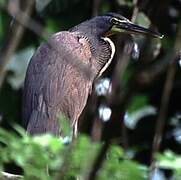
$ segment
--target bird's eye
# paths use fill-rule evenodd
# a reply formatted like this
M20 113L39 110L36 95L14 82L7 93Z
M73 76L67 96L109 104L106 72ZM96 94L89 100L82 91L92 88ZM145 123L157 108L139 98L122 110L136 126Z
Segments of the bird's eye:
M118 24L119 24L119 20L116 18L112 18L111 21L111 23L115 25Z

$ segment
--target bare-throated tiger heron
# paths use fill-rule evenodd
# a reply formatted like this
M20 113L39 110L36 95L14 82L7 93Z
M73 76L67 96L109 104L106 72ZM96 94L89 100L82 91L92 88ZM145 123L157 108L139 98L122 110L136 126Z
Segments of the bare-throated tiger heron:
M77 132L77 123L80 115L86 104L89 94L91 93L92 85L96 77L100 76L110 64L115 52L115 47L113 42L108 37L113 34L125 32L130 34L134 33L139 34L146 34L155 37L161 37L160 34L134 24L124 17L115 13L109 13L103 16L98 16L84 22L74 27L67 31L58 32L50 37L47 42L43 43L37 50L33 56L29 64L26 75L24 87L23 102L23 121L28 133L32 134L36 134L49 132L58 136L61 135L61 123L59 124L57 119L59 114L64 114L69 120L70 125L73 129L75 135Z

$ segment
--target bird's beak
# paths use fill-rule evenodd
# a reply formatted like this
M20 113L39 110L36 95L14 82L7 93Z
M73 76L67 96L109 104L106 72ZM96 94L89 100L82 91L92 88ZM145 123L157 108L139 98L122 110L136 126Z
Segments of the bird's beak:
M116 24L113 25L111 31L112 32L118 32L116 33L123 32L133 34L138 34L147 35L158 38L164 38L162 37L164 36L159 33L146 28L135 24L129 21L117 21Z

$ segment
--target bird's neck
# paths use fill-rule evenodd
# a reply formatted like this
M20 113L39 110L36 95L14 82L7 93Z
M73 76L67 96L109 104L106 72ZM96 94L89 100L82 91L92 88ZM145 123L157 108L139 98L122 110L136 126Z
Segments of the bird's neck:
M115 46L111 39L106 37L102 37L102 39L106 44L106 48L104 48L103 47L102 52L104 55L105 59L106 59L106 63L103 63L101 69L99 73L99 76L102 75L102 74L108 67L112 61L113 58L115 53ZM106 57L105 56L106 52L107 53Z
M95 59L96 60L92 62L96 64L93 64L97 67L98 73L97 71L97 76L100 76L107 68L111 62L114 56L115 52L115 46L113 42L109 38L105 37L100 37L102 38L96 38L98 39L91 41L90 39L91 46L91 50L93 55Z
M95 74L96 72L96 76L100 76L107 68L111 62L115 53L115 47L113 42L109 38L105 37L100 37L96 35L89 34L85 34L79 31L80 32L73 31L76 32L79 37L80 38L84 38L84 40L86 40L90 47L91 52L92 56L92 62L91 60L92 66L94 69Z

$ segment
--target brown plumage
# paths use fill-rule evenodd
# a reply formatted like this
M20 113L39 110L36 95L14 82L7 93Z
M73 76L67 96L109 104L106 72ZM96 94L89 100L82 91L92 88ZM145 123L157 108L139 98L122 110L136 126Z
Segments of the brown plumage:
M65 116L69 118L72 127L76 121L81 113L86 103L89 92L90 92L93 79L86 77L85 72L81 72L79 69L72 65L70 59L76 59L81 60L80 62L91 68L91 61L88 61L92 58L91 55L90 48L84 38L78 38L76 34L67 32L62 32L56 34L49 39L49 43L43 44L37 51L34 55L30 63L28 68L25 82L24 97L24 104L27 105L23 107L23 111L25 122L26 127L27 125L27 131L31 134L50 132L57 135L61 134L58 123L57 119L59 115L63 112ZM60 58L60 54L64 54L66 55Z
M111 13L104 16L98 16L90 20L84 22L74 27L68 31L59 32L50 37L47 42L42 44L37 50L33 56L28 67L24 86L23 103L23 123L29 134L34 134L50 132L58 136L62 135L61 124L59 126L58 117L60 114L64 114L68 118L70 126L73 128L74 135L77 135L77 127L78 119L86 104L88 96L91 91L93 83L96 77L100 76L110 63L115 53L115 48L113 43L109 38L105 37L112 30L121 30L120 32L127 30L138 33L150 34L157 37L159 36L158 34L136 25L133 24L128 20L119 14Z

